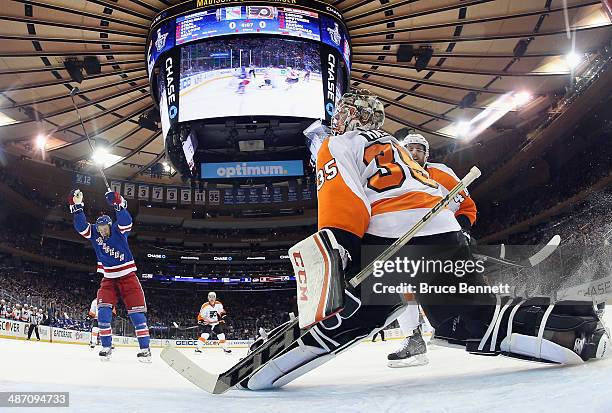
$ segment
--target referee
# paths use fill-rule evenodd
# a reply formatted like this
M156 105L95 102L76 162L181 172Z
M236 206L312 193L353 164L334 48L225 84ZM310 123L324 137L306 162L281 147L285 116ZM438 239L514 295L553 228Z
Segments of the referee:
M40 341L39 329L38 328L39 324L42 322L43 318L43 312L42 308L40 308L36 310L38 311L32 311L29 321L30 325L28 331L28 335L27 340L30 340L33 331L34 333L35 331L37 340Z

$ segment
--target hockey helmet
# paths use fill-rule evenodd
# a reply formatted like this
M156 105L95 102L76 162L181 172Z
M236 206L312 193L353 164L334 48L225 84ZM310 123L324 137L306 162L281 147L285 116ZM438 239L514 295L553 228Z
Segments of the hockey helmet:
M365 89L357 89L346 93L342 96L337 105L333 116L331 120L331 128L334 135L338 135L358 129L367 130L378 129L383 125L385 117L383 105L376 95Z
M207 297L209 301L214 300L216 300L216 293L214 292L209 292Z
M98 217L96 221L96 226L104 225L108 225L111 226L112 224L112 219L107 215L103 215L99 217Z
M404 128L399 130L395 135L396 138L401 141L402 146L407 149L410 144L419 144L423 146L425 151L425 157L424 159L426 163L429 156L429 143L423 135L416 133L411 129Z

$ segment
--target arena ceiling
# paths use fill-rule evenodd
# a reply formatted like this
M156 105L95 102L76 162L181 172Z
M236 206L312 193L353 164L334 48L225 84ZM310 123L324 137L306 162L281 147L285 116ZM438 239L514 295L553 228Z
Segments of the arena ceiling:
M612 33L610 19L599 0L328 0L342 12L352 37L353 57L351 85L369 89L380 96L386 106L387 119L384 126L390 133L407 126L422 132L436 148L461 143L470 121L496 110L496 122L478 134L477 138L481 143L532 118L550 105L550 96L570 83L573 70L566 60L567 52L576 51L579 60L611 39ZM141 128L137 119L153 107L147 80L144 45L151 18L161 10L180 1L172 0L0 0L0 143L14 151L36 151L36 139L40 134L49 137L45 144L46 156L74 162L88 162L91 153L68 93L76 85L81 91L76 100L89 134L107 141L116 160L106 171L110 176L131 179L164 159L164 147L160 132ZM68 59L96 56L101 63L101 74L88 75L81 83L73 82L63 63ZM398 45L412 45L416 51L424 46L432 49L431 59L422 70L415 70L416 58L408 62L397 62Z

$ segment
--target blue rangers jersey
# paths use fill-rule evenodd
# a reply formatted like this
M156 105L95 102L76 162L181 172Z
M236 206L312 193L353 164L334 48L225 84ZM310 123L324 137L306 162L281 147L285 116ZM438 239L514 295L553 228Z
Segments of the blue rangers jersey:
M84 237L90 240L92 244L97 257L97 272L102 273L105 278L118 278L129 274L137 270L132 253L129 248L128 241L128 234L132 227L132 218L127 209L120 209L116 214L116 221L112 224L110 237L105 240L98 232L96 226L87 222L85 215L82 210L73 214L74 228Z

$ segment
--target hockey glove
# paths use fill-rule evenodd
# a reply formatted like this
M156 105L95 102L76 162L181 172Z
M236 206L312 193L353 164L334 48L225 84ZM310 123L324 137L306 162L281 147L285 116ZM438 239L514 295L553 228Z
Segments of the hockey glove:
M104 194L107 202L110 206L113 206L116 211L127 208L127 202L118 192L110 191Z
M71 214L72 213L82 212L84 207L83 200L83 194L79 189L75 189L70 192L68 199L68 201Z

